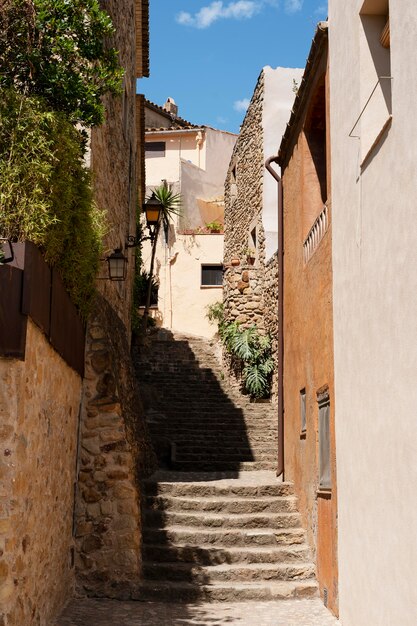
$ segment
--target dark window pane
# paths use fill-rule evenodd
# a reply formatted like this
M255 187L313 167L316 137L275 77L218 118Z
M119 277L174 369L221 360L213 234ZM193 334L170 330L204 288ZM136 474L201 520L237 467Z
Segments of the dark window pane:
M222 265L207 265L202 267L201 280L201 286L222 286L223 282L223 276Z
M165 157L165 146L166 146L165 142L145 142L145 157Z

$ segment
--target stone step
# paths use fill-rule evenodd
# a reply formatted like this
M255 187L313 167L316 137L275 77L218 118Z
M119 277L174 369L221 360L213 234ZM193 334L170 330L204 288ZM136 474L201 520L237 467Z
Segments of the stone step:
M273 498L268 497L258 498L244 498L220 496L205 498L198 498L194 497L186 498L182 497L165 495L166 496L147 496L145 502L146 509L150 510L182 512L191 511L202 511L229 514L258 513L267 512L271 513L292 512L297 512L297 498L293 496Z
M264 461L242 462L218 462L213 461L207 462L200 461L196 462L178 461L174 461L171 463L173 469L188 472L205 471L209 472L220 471L236 471L234 472L247 471L275 470L277 465L277 461Z
M144 509L144 526L148 528L153 527L166 528L172 525L196 526L202 528L208 527L213 528L227 528L231 529L242 528L293 528L300 525L300 514L295 512L285 513L232 514L225 516L221 514L191 512L193 513L165 511L153 511Z
M164 546L168 542L174 544L182 544L212 547L252 547L266 546L270 549L277 546L289 546L300 545L305 542L305 532L301 528L279 529L269 529L265 528L257 529L215 529L211 528L201 529L193 527L177 526L171 526L165 529L153 528L144 528L143 533L143 539L146 544L157 544Z
M189 545L162 545L144 544L142 551L144 561L175 563L173 562L190 563L206 566L243 563L247 564L266 563L283 563L306 562L310 557L310 552L308 546L304 544L294 546L249 548L245 547L205 547Z
M281 600L293 598L303 598L314 597L318 595L318 584L312 579L303 581L256 583L219 583L211 585L197 585L193 583L177 582L144 581L135 593L133 599L145 601L180 602L191 602L195 601L208 602L232 602Z
M201 497L224 496L232 498L239 497L281 497L294 495L294 487L292 483L288 482L274 482L262 484L250 484L250 477L240 476L240 480L232 484L227 480L229 477L214 473L172 474L172 482L165 479L166 473L160 472L150 478L142 482L144 492L148 495L154 495L169 494L173 496L191 497ZM220 479L225 479L226 484L219 484ZM160 481L154 479L160 477ZM245 484L247 478L249 482Z
M207 566L200 566L192 563L170 562L146 562L142 563L144 579L148 580L183 581L205 584L223 582L232 582L237 583L242 582L277 581L304 580L314 578L315 574L315 567L310 563L278 563L226 564Z

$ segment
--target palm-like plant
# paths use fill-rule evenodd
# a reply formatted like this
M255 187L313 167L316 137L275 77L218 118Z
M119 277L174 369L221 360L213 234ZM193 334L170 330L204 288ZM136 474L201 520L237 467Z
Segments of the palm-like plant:
M151 262L150 266L148 287L145 308L143 316L143 332L145 332L147 327L152 287L153 273L154 263L158 238L161 226L163 227L166 241L168 241L168 236L169 224L174 216L179 216L181 208L182 198L180 193L174 193L166 181L163 181L163 184L153 190L151 194L147 199L153 198L157 200L161 207L161 213L159 221L155 231L155 235L152 244Z

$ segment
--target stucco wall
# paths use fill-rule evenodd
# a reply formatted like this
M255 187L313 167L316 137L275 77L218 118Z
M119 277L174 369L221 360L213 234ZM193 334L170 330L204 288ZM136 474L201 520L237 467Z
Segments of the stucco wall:
M158 325L180 332L203 336L209 338L213 337L216 331L216 327L209 323L206 317L207 306L223 299L223 287L201 287L201 264L222 264L223 250L223 235L219 234L185 235L177 234L169 247L165 245L162 235L158 243L155 270L155 276L159 282L158 299L158 308L151 311L151 315L156 319ZM143 256L145 267L149 267L150 259L150 245L144 247Z
M29 318L25 362L0 358L0 479L0 622L6 626L49 626L57 614L73 592L74 584L72 528L79 406L81 393L81 379L51 347L41 332Z
M416 373L417 369L416 319L417 301L415 270L417 259L415 214L417 122L415 107L417 96L417 77L409 64L415 57L417 18L414 0L390 1L392 100L392 125L383 135L364 168L360 169L361 140L347 136L360 113L360 0L350 0L342 4L336 0L330 0L330 37L333 216L333 278L337 459L339 510L340 613L343 626L393 625L412 626L416 623L417 589L415 583L415 564L417 560L417 507L414 499L417 489Z

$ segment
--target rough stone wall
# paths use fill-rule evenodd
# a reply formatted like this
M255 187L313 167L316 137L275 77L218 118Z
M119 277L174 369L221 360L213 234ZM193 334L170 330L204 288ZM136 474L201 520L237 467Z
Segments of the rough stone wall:
M113 309L103 298L99 298L88 327L84 399L81 416L80 461L76 511L77 579L84 592L93 595L122 598L127 598L141 577L141 527L139 478L143 478L155 468L155 459L149 443L144 421L142 404L138 395L125 328Z
M225 262L229 263L233 257L244 259L246 255L244 251L248 245L249 228L252 221L258 216L260 227L261 225L263 174L264 170L262 116L264 88L264 80L263 73L261 73L234 149L225 184L225 235L224 254ZM264 260L263 230L260 228L257 259L258 265ZM234 167L236 172L236 182L234 182L233 173Z
M111 17L116 31L110 43L119 50L119 61L125 72L122 96L105 96L106 117L104 124L92 130L91 137L91 165L94 176L95 198L98 206L106 211L109 228L105 241L106 252L120 248L128 258L128 273L127 280L122 282L114 282L107 280L98 281L98 288L116 311L128 328L130 323L132 292L131 288L134 270L134 250L125 248L127 236L135 233L135 221L137 188L136 96L136 57L135 0L105 0L100 3ZM107 268L104 262L101 269L101 275L106 276Z
M279 330L278 299L279 295L278 290L278 280L279 270L278 251L271 258L266 265L265 272L265 280L263 293L264 295L264 316L265 330L270 334L272 341L272 354L274 361L274 371L272 376L271 393L271 401L274 406L278 406L278 348Z
M264 77L261 73L232 155L225 185L225 220L224 243L224 261L227 268L224 277L224 302L227 319L235 319L245 325L257 324L260 328L264 328L263 318L264 254L264 235L261 221L263 176L263 147L262 114L264 86ZM250 227L258 217L258 242L255 265L248 265L246 258ZM239 265L235 266L230 265L233 258L239 259Z
M272 384L272 401L277 404L277 389L278 285L278 259L277 254L265 265L265 240L262 222L264 161L262 117L264 91L264 76L263 71L259 78L233 153L225 185L225 211L224 262L227 268L224 277L224 298L226 319L239 321L244 327L255 324L260 331L270 333L272 338L273 353L276 363ZM249 266L245 250L248 246L250 230L256 226L257 232L257 245L255 263Z
M54 618L71 595L74 588L73 549L72 531L78 421L81 390L81 379L51 347L39 329L29 319L25 361L0 358L0 623L4 626L50 626Z

